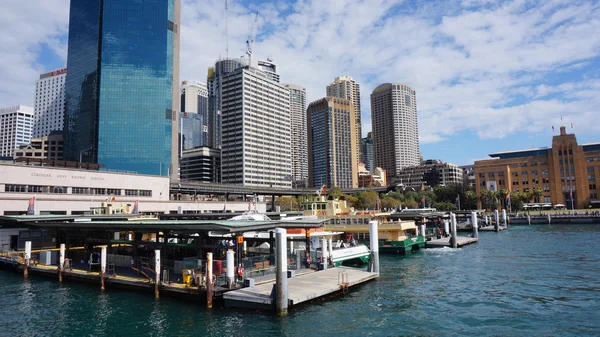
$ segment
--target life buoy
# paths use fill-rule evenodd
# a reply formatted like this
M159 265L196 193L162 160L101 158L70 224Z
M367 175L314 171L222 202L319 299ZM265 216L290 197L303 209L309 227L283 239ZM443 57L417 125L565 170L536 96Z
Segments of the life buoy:
M243 265L242 267L241 264L238 268L238 275L239 277L243 277L244 271Z

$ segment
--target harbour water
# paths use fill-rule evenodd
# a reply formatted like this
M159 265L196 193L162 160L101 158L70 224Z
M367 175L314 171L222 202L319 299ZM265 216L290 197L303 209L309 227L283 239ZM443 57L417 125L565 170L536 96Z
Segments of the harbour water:
M536 225L532 226L515 226L501 233L480 233L479 243L455 250L449 248L424 250L408 256L381 256L381 278L354 289L348 295L295 307L287 317L281 318L271 313L214 308L208 311L202 303L188 303L164 297L155 301L153 294L109 289L102 293L97 285L86 285L67 282L59 286L56 280L33 276L26 280L20 275L5 271L0 271L0 336L353 336L591 336L600 333L600 225Z

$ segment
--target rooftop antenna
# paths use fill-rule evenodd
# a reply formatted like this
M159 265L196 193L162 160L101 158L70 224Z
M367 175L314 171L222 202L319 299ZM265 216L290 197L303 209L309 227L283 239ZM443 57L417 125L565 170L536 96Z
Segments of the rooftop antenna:
M246 53L248 56L249 62L248 60L248 65L252 67L252 62L251 62L255 40L257 28L258 20L258 10L256 13L254 22L251 35L249 38L246 42Z
M226 56L227 60L229 58L228 55L228 4L227 0L225 0L225 31L226 49Z

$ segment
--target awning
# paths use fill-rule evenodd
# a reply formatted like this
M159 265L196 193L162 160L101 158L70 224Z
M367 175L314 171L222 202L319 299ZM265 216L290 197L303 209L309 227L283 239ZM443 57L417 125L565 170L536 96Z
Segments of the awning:
M565 205L563 204L555 204L554 207L565 207Z

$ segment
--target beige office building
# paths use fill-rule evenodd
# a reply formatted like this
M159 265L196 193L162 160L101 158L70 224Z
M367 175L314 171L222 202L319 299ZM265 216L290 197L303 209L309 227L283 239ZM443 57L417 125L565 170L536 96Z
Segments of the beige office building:
M355 149L357 156L357 165L361 160L362 156L361 154L362 150L361 147L362 131L361 112L360 89L360 85L350 76L341 76L334 79L334 81L327 86L326 93L327 96L349 99L352 103L355 115L356 135L357 139L359 140Z
M291 154L291 122L289 89L279 83L272 81L267 73L252 67L243 67L224 75L222 81L222 141L221 160L222 182L228 184L240 184L246 186L257 186L283 188L291 188L292 159Z
M358 167L357 152L352 150L359 144L356 132L356 120L352 100L334 97L325 97L309 104L307 112L308 158L308 175L309 185L319 188L324 185L330 187L336 186L345 189L358 187Z
M416 99L415 89L405 84L397 83L386 83L375 88L371 95L371 107L372 129L374 160L374 166L383 168L387 173L389 182L398 177L403 168L420 165L420 159Z
M300 86L292 84L284 84L285 87L289 89L290 96L291 128L291 145L292 167L292 172L293 186L306 186L306 181L308 177L307 142L307 125L306 110L307 106L306 89Z

